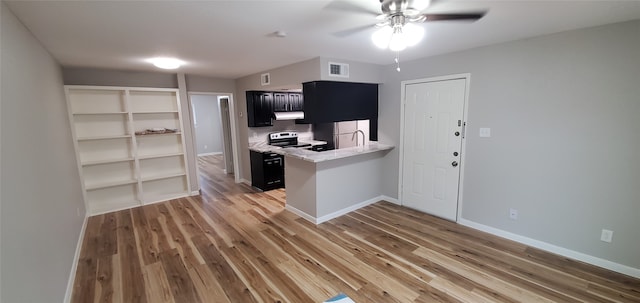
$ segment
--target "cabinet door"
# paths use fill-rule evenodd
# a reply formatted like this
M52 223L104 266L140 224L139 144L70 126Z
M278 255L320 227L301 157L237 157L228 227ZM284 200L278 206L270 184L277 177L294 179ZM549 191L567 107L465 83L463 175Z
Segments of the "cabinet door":
M303 101L303 97L301 93L289 93L288 97L289 99L289 110L292 111L302 111L304 110Z
M246 91L248 127L272 126L271 117L272 119L273 109L272 103L273 101L273 94L266 92Z
M282 156L277 157L269 159L265 159L263 162L264 168L264 189L272 189L282 187L284 184L284 160Z
M289 98L287 93L273 93L273 111L276 112L285 112L289 110Z
M259 113L259 124L262 126L272 126L273 106L273 93L264 92L259 94L259 102L260 106Z
M377 120L378 108L378 91L377 84L356 83L327 81L315 81L303 83L303 88L305 115L304 122L311 123L320 123L368 119Z

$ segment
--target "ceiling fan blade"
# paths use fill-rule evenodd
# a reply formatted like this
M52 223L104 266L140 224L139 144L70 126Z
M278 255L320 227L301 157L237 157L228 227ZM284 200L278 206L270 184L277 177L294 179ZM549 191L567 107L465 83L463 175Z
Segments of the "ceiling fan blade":
M436 21L448 21L452 20L471 21L475 21L483 17L487 12L475 12L473 13L453 13L449 14L445 13L427 13L422 15L426 18L425 22Z
M340 37L340 38L349 36L375 27L375 24L368 24L366 25L365 25L349 29L336 32L332 33L333 36Z
M323 8L325 9L334 10L344 12L358 13L371 15L375 16L380 15L380 11L375 11L371 8L356 4L350 1L345 1L333 0ZM360 3L362 2L357 2Z

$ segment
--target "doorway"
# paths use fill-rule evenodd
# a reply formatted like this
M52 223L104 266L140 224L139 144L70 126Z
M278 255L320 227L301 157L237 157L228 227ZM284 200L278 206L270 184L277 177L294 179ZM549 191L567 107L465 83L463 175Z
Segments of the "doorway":
M462 169L464 163L463 158L466 108L468 93L469 74L408 81L402 82L402 104L401 131L400 198L402 205L453 221L457 221L458 216Z
M223 172L227 174L232 174L236 183L240 182L239 176L234 172L238 172L238 160L237 149L234 147L237 141L237 131L235 125L233 99L232 94L226 93L188 92L189 104L192 117L192 122L194 149L199 157L204 156L211 156L222 157ZM198 175L200 174L198 167Z

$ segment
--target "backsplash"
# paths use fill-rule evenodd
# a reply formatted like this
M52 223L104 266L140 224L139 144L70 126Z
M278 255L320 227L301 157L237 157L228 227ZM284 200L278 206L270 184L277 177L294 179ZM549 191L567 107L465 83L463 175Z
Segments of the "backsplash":
M248 139L249 143L267 142L268 134L275 132L286 131L295 131L298 133L298 137L301 141L313 139L312 124L295 124L294 120L289 120L281 121L275 120L273 122L273 126L267 127L249 127L248 135Z

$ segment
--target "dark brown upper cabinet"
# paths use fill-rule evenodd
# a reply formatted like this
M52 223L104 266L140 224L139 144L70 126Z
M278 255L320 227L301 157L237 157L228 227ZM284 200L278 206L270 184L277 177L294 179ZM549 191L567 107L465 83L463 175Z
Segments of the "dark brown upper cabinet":
M247 111L247 118L249 127L253 127L272 126L273 104L273 93L269 92L255 91L246 91Z
M378 115L378 84L326 81L314 81L303 83L303 88L304 108L305 118L298 122L305 123L320 123L359 120L369 119L377 121Z

